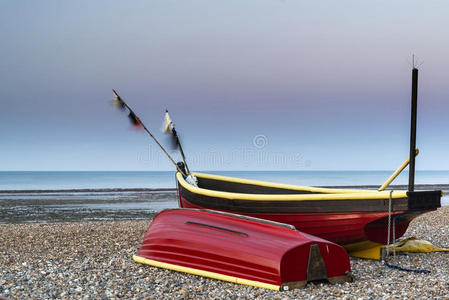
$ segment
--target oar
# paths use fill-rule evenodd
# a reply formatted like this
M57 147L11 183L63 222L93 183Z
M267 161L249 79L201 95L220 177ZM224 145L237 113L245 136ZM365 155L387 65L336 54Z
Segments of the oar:
M119 108L123 109L126 107L129 111L130 112L129 117L130 118L132 123L136 126L142 126L142 127L150 136L156 143L166 155L180 173L184 176L187 176L184 172L177 164L174 160L165 149L153 135L136 115L132 109L130 107L118 94L113 88L112 90L115 96L115 100L114 98L115 103Z
M386 189L389 185L403 170L403 169L407 167L407 166L410 162L410 157L409 157L387 180L378 190L378 191L382 191ZM419 153L419 149L416 149L415 151L415 155L416 157Z

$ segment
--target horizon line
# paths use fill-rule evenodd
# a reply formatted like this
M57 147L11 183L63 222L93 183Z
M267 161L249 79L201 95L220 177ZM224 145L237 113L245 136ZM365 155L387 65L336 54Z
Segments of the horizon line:
M260 170L247 170L237 169L235 170L203 170L193 171L198 173L207 172L300 172L298 171L305 172L354 172L358 171L369 172L394 172L394 169L389 170L385 169L324 169L302 170L278 170L274 169ZM176 170L0 170L0 172L176 172ZM414 171L449 171L449 169L418 169ZM404 170L401 172L407 173L410 171L408 170Z

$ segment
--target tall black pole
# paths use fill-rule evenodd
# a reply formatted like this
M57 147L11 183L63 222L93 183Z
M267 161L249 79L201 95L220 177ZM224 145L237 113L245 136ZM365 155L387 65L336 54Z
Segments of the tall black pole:
M417 104L418 82L418 69L414 67L412 71L412 83L411 106L411 112L410 147L410 154L409 159L410 157L409 172L409 178L408 191L414 191L415 164L416 140L417 115Z

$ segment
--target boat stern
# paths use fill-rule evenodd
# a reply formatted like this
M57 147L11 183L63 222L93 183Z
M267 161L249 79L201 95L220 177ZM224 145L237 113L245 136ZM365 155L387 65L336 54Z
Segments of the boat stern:
M432 191L407 191L408 203L408 210L423 210L428 211L435 210L441 206L441 198L444 193L440 190L436 190Z

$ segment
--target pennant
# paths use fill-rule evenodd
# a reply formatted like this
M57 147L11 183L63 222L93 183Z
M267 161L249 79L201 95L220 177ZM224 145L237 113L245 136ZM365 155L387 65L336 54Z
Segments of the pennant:
M164 119L161 130L166 134L170 135L169 143L169 147L173 150L177 148L180 142L179 143L179 138L176 131L173 123L169 115L168 110L166 110L164 117Z
M137 129L143 128L142 127L142 125L140 120L131 110L128 116L128 117L130 120L133 126Z
M180 145L179 137L178 136L177 132L173 126L172 130L173 142L175 148Z
M169 134L170 134L171 129L173 128L173 124L171 119L168 113L168 110L166 110L163 123L161 128L164 133Z
M126 106L125 103L113 88L114 98L112 101L113 105L119 109L121 110L125 110Z

